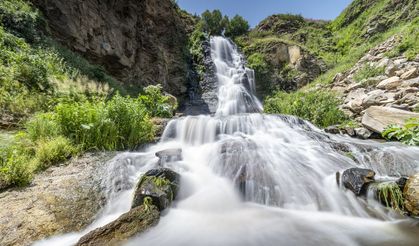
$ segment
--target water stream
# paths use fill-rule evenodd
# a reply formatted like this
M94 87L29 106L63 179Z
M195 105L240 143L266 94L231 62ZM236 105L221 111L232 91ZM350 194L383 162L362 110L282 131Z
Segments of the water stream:
M219 85L219 104L215 115L190 116L172 120L166 128L161 141L142 152L121 154L109 162L103 178L103 188L107 195L107 204L94 223L82 232L67 234L39 242L35 245L73 245L84 234L115 219L129 210L134 186L143 173L157 166L158 158L154 156L157 151L172 148L182 148L183 160L164 164L181 174L181 191L172 208L164 212L158 225L144 234L130 240L126 245L167 245L176 246L199 245L226 245L230 246L273 245L419 245L419 228L417 223L385 208L372 199L358 199L352 192L343 190L336 185L335 173L351 167L369 168L375 170L378 177L409 175L419 171L419 149L397 144L358 140L343 136L327 134L309 123L292 116L261 115L262 105L255 96L255 85L254 72L245 66L245 60L232 42L222 37L212 37L211 41L212 57L217 70ZM350 157L343 152L351 153Z

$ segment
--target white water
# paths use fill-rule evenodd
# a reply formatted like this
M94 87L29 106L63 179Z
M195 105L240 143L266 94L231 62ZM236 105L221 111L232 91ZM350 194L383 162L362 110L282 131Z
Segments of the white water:
M134 186L141 174L157 165L155 152L170 148L182 148L184 160L165 164L182 175L180 193L173 207L165 212L157 226L129 241L127 245L168 245L177 246L200 245L226 245L230 246L259 245L419 245L419 227L412 221L384 208L375 201L356 198L351 192L344 191L336 185L335 173L350 167L371 168L377 172L377 176L408 175L419 171L419 149L395 144L382 144L326 134L309 123L293 117L264 115L256 112L261 111L261 104L254 96L254 80L253 71L245 67L243 59L233 44L221 37L211 38L212 54L220 84L218 109L215 117L205 116L186 117L171 121L166 129L161 142L140 153L125 153L116 157L109 163L102 183L108 198L107 205L94 223L82 232L62 236L39 242L35 245L74 245L82 235L93 229L103 225L129 210ZM334 146L345 147L351 151L357 162L335 150ZM247 181L237 186L240 180Z

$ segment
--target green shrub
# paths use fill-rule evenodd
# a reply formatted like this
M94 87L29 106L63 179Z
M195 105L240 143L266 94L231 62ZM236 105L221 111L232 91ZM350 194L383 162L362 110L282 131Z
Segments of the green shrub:
M151 85L144 88L144 92L138 98L141 103L144 104L147 109L152 117L159 117L168 118L172 117L177 107L177 103L176 98L167 95L163 95L162 89L161 85Z
M117 95L107 103L101 101L94 103L90 102L72 103L63 103L58 105L55 110L57 122L60 126L63 135L69 137L75 144L82 145L82 148L86 150L90 149L113 150L120 149L133 148L137 145L150 140L153 138L153 126L149 119L147 110L140 101L127 97L125 98Z
M419 146L419 119L417 118L413 118L406 121L404 126L394 125L390 125L383 131L382 136L388 140L395 139L405 144L415 146Z
M266 99L264 109L266 113L294 115L310 121L314 124L321 127L325 127L342 123L346 118L343 112L338 108L339 100L331 93L324 91L298 91L293 93L279 92Z
M34 152L34 144L29 140L24 132L19 132L14 138L12 143L6 146L0 147L0 186L6 187L13 186L22 186L27 185L31 181L33 174L34 169L31 164L31 158Z
M44 170L53 165L66 160L71 157L77 153L77 149L71 144L70 140L62 136L59 136L53 139L47 139L39 140L36 144L35 157L34 161L35 163L34 165L37 171Z

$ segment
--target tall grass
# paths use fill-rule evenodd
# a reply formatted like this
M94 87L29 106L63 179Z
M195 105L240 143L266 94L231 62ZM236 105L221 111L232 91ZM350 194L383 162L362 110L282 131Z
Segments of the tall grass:
M266 98L264 109L266 113L277 114L285 114L294 115L310 121L320 127L325 127L343 123L346 119L344 113L338 108L339 102L333 94L325 91L300 91L289 93L278 91L273 96Z

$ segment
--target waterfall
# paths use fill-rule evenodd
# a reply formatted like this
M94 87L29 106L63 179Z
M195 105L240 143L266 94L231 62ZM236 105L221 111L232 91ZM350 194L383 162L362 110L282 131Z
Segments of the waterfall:
M162 217L158 225L128 242L127 245L169 245L174 246L197 245L226 245L231 246L274 245L418 245L419 228L406 218L384 208L373 200L363 200L337 186L335 173L353 167L369 168L374 170L379 177L409 175L419 171L419 149L394 143L379 143L372 141L358 140L343 136L327 134L306 121L290 116L260 114L263 106L255 96L255 85L254 72L245 66L245 60L231 40L221 37L212 37L211 41L212 55L219 84L219 101L215 116L204 115L190 116L172 120L166 128L160 142L139 153L125 153L116 157L109 163L104 175L104 189L108 195L107 205L94 223L82 232L65 235L39 242L37 245L72 245L85 233L105 224L128 210L136 180L146 171L157 166L158 159L154 155L157 151L173 148L182 148L183 160L165 164L170 168L181 174L181 187L176 203ZM350 157L342 153L341 149L351 153Z

